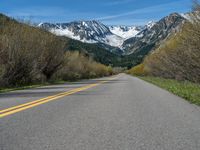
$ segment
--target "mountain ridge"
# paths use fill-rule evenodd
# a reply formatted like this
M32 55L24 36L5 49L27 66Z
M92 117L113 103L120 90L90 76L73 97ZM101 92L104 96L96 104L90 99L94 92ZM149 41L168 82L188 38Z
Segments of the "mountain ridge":
M101 45L108 50L112 51L111 52L125 55L129 55L141 49L146 45L158 44L178 28L186 18L181 14L173 13L168 16L164 17L160 20L156 22L152 21L148 22L145 26L120 26L122 25L114 26L109 26L105 25L99 21L94 20L90 21L75 21L67 23L54 23L56 24L48 23L41 23L37 26L49 31L59 36L65 36L73 39L78 40L84 43L97 43ZM180 19L177 23L176 19Z
M181 27L186 20L181 14L175 13L173 13L163 18L157 22L150 26L149 26L139 33L134 37L127 40L123 43L123 49L126 49L126 54L128 55L133 53L137 53L141 49L147 46L152 45L156 45L152 47L154 47L162 43L162 41L166 40L169 36L176 32L178 32Z
M132 38L126 40L127 43L123 43L122 49L108 45L102 42L100 43L97 42L93 43L86 43L63 36L57 36L68 40L66 50L75 50L82 51L88 54L96 60L107 65L121 66L126 67L131 67L140 63L143 59L148 53L156 48L156 46L161 44L169 36L173 33L175 29L179 29L181 25L186 19L179 14L173 13L157 22L151 22L148 24ZM64 26L71 27L77 34L82 33L82 38L88 38L84 36L88 34L90 39L90 34L81 29L88 29L87 25L82 22L74 22L74 24L45 24L45 28L38 27L41 29L48 30L52 28L57 29L64 28ZM92 34L96 39L100 38L97 36L105 37L108 35L112 35L111 31L110 31L109 27L103 25L95 21L96 25L91 29L89 25L90 32L96 29L96 32ZM121 31L126 31L126 27L121 26L117 28L124 29ZM97 28L97 24L101 26L101 28ZM94 21L88 22L92 24L95 22ZM81 30L76 31L76 28Z
M91 21L75 21L67 23L58 23L54 24L48 23L41 23L38 25L39 27L47 30L59 36L65 36L73 39L78 40L85 43L102 43L115 47L120 47L123 43L124 40L120 37L119 36L114 34L110 31L109 27L105 26L105 25L98 21L93 20Z
M75 21L67 23L54 23L56 24L50 23L42 23L38 24L38 27L42 28L51 32L59 36L65 36L86 43L101 43L106 44L110 46L119 48L123 50L121 46L125 40L135 36L136 35L144 28L141 26L107 26L102 23L98 21L93 20L91 21Z

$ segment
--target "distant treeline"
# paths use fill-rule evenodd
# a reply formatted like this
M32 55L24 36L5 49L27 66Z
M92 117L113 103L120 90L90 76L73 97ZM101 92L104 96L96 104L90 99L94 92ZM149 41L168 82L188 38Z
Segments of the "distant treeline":
M0 87L18 86L36 83L40 83L48 81L61 80L73 80L85 78L89 78L100 77L110 75L114 73L112 68L101 64L96 62L91 58L87 55L83 53L75 51L67 51L66 48L69 41L64 38L58 37L50 33L18 22L3 15L0 15Z
M143 63L129 70L129 73L136 75L148 75L162 77L175 79L180 80L188 80L196 83L200 83L200 5L196 2L194 5L194 10L190 17L190 21L186 22L185 23L179 33L175 35L172 37L157 49L144 59Z

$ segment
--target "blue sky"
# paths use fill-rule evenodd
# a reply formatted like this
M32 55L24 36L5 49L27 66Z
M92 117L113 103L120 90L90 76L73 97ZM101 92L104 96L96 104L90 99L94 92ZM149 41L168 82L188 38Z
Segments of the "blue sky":
M30 19L36 22L53 22L51 23L60 22L68 22L76 20L98 20L106 24L111 25L141 25L153 20L155 21L173 12L177 12L182 13L190 11L191 5L191 0L30 0L0 0L0 12L13 17L23 19Z

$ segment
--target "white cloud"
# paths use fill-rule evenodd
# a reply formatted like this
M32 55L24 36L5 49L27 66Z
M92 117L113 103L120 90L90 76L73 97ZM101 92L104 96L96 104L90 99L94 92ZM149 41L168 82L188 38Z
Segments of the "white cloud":
M126 16L140 14L148 13L157 12L162 12L169 9L171 6L172 8L177 5L181 5L181 2L179 1L175 1L177 2L174 2L163 4L153 6L139 9L136 9L136 10L123 13L114 15L106 16L98 18L96 19L99 20L107 20L114 19Z

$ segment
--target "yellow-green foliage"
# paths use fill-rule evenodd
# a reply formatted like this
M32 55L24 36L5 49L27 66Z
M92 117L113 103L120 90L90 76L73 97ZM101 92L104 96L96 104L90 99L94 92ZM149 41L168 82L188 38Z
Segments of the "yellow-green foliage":
M129 70L128 73L134 75L140 76L141 75L145 75L146 74L144 66L144 64L139 64L141 65L138 65Z
M100 77L109 75L113 74L112 68L101 64L96 62L90 58L85 56L82 54L78 52L67 52L65 55L65 63L63 64L63 68L59 70L56 76L63 80L75 80L83 78L89 78Z
M198 83L200 83L200 37L199 39L200 31L200 21L199 17L196 17L195 21L189 23L189 22L185 23L181 31L172 37L157 49L144 59L143 64L138 66L144 66L142 67L137 67L133 68L133 72L137 72L137 75L141 75L144 71L147 75L154 76L168 78L179 80L186 80ZM142 69L142 73L140 74L140 73Z
M173 37L167 42L162 46L156 50L151 54L147 57L145 59L143 63L145 67L148 71L149 75L175 79L180 80L188 80L194 82L200 83L200 41L199 37L200 29L200 19L199 22L191 23L186 23L180 33Z
M85 78L100 77L112 74L112 68L103 65L96 62L87 56L84 55L77 52L66 52L66 47L69 41L64 38L56 36L48 32L23 24L19 23L4 16L0 14L0 87L4 87L24 85L35 83L39 83L51 80L57 80L61 79L68 80L72 80Z
M4 16L0 16L0 27L1 25L0 32L0 69L1 73L0 78L0 83L6 86L10 86L21 85L34 82L40 82L43 80L49 80L54 73L61 67L64 57L64 47L66 42L52 34L24 24L19 23Z

